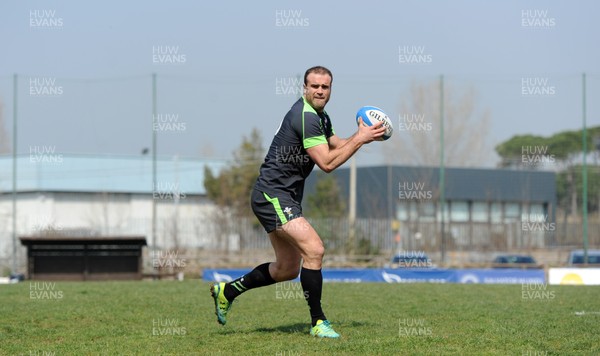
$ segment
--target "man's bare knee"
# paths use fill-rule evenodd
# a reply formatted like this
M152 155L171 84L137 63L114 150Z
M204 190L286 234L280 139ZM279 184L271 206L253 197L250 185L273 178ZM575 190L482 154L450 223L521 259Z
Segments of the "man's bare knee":
M315 259L322 260L325 250L324 246L321 244L318 245L309 250L309 256L311 259Z
M324 246L321 244L316 244L318 245L312 246L304 251L303 259L305 267L307 264L312 266L312 268L320 268L324 254Z

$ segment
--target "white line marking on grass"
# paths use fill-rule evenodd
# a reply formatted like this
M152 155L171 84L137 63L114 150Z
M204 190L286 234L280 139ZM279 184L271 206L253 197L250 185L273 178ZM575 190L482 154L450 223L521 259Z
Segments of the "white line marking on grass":
M577 312L576 310L575 315L580 316L593 314L596 315L600 315L600 312L598 311L591 311L593 312L587 311L588 312L584 311Z

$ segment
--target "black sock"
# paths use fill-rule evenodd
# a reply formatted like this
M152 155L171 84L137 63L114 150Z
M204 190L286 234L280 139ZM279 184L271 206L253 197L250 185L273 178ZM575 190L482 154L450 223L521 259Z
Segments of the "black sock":
M303 289L305 298L308 303L310 311L312 326L315 326L318 320L327 320L322 310L321 304L322 286L323 279L321 269L315 270L308 269L303 267L301 270L300 277L301 284Z
M243 276L233 281L225 284L224 295L229 302L233 301L237 296L250 289L266 286L276 283L276 282L271 276L269 272L269 263L265 263L256 267L250 272Z

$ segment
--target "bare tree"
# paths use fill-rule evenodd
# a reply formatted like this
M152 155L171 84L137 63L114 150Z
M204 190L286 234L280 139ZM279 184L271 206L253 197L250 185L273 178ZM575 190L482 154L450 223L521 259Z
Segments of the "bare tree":
M6 131L4 119L4 106L2 102L0 100L0 154L4 154L9 153L11 152L10 143L7 132Z
M209 248L225 251L230 251L231 248L230 243L232 234L236 234L240 227L240 223L241 219L233 217L236 215L231 208L224 206L220 206L216 205L216 206L203 214L204 218L207 222L204 226L205 229L211 237L208 249Z
M206 143L202 143L199 149L199 153L200 157L202 157L211 158L215 156L215 150L212 144L205 142Z
M440 90L438 81L427 84L412 83L411 88L411 96L408 100L402 100L399 118L395 126L395 136L387 143L383 147L388 164L398 164L436 166L440 161ZM445 162L446 166L465 167L471 167L484 164L491 150L487 146L490 123L490 114L486 111L482 113L476 112L476 93L472 88L461 92L446 85L444 89L444 134Z
M178 251L180 246L179 235L180 226L179 221L179 216L178 212L177 207L173 207L173 212L170 217L164 219L165 227L164 225L165 233L164 231L165 237L169 239L169 241L165 241L165 246L171 247L176 251Z

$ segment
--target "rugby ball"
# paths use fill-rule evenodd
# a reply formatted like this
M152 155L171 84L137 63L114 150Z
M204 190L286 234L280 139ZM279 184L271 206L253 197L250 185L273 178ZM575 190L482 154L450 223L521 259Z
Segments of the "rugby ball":
M356 115L356 121L359 125L359 119L362 118L363 123L368 126L371 126L380 122L382 122L386 130L383 136L377 140L381 141L386 140L392 136L393 130L392 122L388 116L384 111L377 107L371 106L362 106L358 111Z

